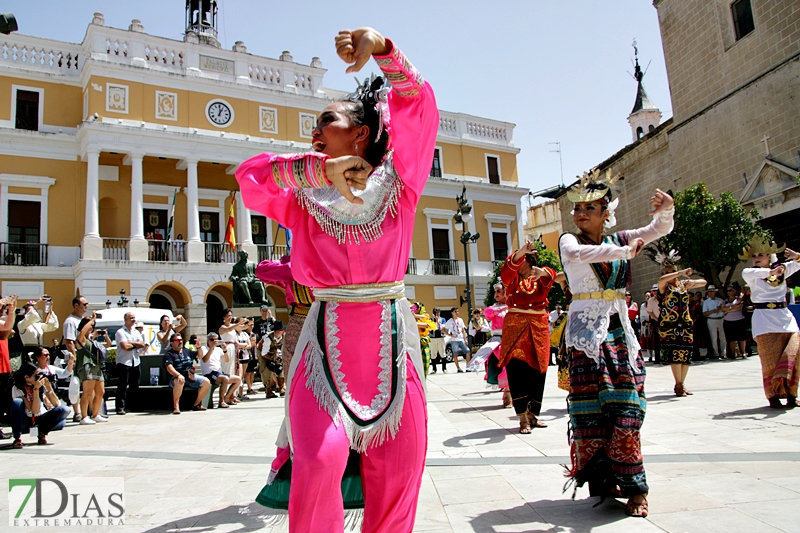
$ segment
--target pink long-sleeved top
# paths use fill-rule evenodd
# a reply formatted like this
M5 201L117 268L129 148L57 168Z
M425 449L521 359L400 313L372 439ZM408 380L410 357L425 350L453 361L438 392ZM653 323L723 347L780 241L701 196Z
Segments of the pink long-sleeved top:
M393 85L387 99L391 118L390 130L393 165L402 182L402 189L395 214L387 213L380 227L383 235L371 241L361 239L359 243L348 241L339 244L336 237L325 233L315 218L302 206L285 180L275 178L277 166L286 161L286 156L265 153L245 161L236 172L244 203L248 208L275 220L293 231L292 273L296 281L310 287L326 287L399 281L404 279L413 232L416 207L428 177L439 121L439 115L433 90L394 44L387 40L392 50L385 56L373 56L378 65ZM304 183L319 184L321 180L308 180Z

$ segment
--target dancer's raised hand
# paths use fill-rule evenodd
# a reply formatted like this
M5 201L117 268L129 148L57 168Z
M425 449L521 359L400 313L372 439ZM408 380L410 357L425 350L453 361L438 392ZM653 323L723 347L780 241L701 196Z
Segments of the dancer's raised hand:
M368 27L363 27L355 30L344 29L339 32L335 38L335 42L337 53L342 60L352 65L346 69L346 73L359 72L373 54L384 55L389 52L385 38L378 32L372 28Z
M346 199L352 203L359 204L363 204L363 200L355 196L351 190L351 187L360 190L365 190L367 179L372 170L372 166L362 158L357 156L342 156L335 158L330 158L325 161L325 171L328 179Z
M786 247L785 252L785 256L786 260L789 260L800 261L800 253L794 251Z
M655 193L651 199L651 205L653 209L649 214L653 216L661 212L670 209L674 205L674 201L672 197L668 194L664 192L657 188Z

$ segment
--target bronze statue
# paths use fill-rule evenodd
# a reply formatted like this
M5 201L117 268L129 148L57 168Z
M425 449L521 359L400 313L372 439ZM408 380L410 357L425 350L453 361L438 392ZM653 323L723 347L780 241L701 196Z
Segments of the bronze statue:
M255 263L248 262L248 255L246 251L242 250L238 252L239 261L234 264L229 280L233 286L233 307L245 307L265 304L269 304L266 298L266 292L264 284L255 276Z

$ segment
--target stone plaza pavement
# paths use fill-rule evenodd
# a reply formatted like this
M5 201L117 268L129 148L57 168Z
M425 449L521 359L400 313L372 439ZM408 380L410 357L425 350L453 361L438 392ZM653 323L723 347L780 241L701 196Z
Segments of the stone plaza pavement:
M588 488L579 489L575 500L561 491L564 484L562 464L568 463L565 393L555 387L555 371L548 374L542 418L550 426L521 436L512 410L502 408L500 394L485 389L482 374L455 374L451 364L450 373L431 376L428 381L429 417L429 447L415 531L430 533L590 532L759 532L800 531L800 410L769 410L762 391L759 359L750 359L693 365L686 383L695 395L681 399L673 396L670 368L649 366L646 387L650 401L643 431L643 449L650 488L650 516L645 519L625 518L622 501L609 500L594 509L599 498L588 498ZM112 531L180 532L285 531L284 527L266 523L260 506L252 502L267 477L282 413L282 401L258 398L232 408L173 416L167 412L113 416L108 424L89 426L71 425L50 435L51 445L0 450L1 477L73 477L124 476L125 482L126 524ZM0 531L18 530L7 527L8 500L0 497Z

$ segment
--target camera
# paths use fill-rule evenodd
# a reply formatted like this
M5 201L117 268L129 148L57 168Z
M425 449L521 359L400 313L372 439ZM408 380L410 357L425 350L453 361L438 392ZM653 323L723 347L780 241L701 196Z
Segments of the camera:
M97 319L102 319L103 317L102 313L97 312L96 311L95 316Z

